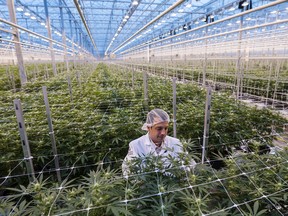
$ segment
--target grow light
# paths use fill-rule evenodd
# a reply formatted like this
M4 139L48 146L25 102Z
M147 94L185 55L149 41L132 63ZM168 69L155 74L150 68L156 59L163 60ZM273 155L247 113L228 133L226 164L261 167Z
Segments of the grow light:
M244 7L249 5L250 4L246 1L242 3L243 8Z
M17 9L16 10L21 12L21 11L25 10L21 7L17 7Z
M229 11L234 11L235 9L235 7L232 7L227 10Z
M136 5L134 6L138 5L138 1L136 0L134 0L132 3L132 5Z

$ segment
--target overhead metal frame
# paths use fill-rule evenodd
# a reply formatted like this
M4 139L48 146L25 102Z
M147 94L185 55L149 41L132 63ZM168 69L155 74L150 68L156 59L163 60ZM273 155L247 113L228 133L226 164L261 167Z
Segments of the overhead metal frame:
M112 51L113 52L115 51L116 52L119 50L133 38L137 35L143 31L148 27L157 21L162 17L164 16L171 11L176 8L186 0L178 0L177 2L166 10L162 12L159 16L156 17L145 25L140 29L136 32L130 37L119 45L120 46L116 47L114 51Z
M253 9L244 11L240 13L236 13L233 15L225 17L216 21L212 23L205 23L205 25L202 25L186 31L169 37L150 42L151 47L153 45L157 47L163 47L167 46L168 47L172 45L170 44L176 45L183 44L187 43L188 39L186 40L179 40L177 43L177 38L181 38L181 36L187 37L185 36L190 32L194 32L198 30L204 29L208 27L213 26L217 24L226 23L224 22L238 17L242 17L245 15L247 15L257 11L260 12L264 10L262 9L268 8L279 5L282 7L285 2L287 2L287 6L286 10L288 11L288 4L287 0L277 0L279 1L274 1L264 5L260 5L257 7ZM138 45L121 52L119 53L121 54L125 54L133 51L134 50L146 49L147 45L147 43L143 43ZM252 28L257 28L257 24L256 26L246 27L247 29ZM287 21L285 20L281 20L283 21L278 21L278 23L284 23ZM211 37L215 36L211 34L206 36L207 38ZM235 30L235 32L242 31L241 30L237 29L239 30ZM223 30L225 29L225 25L223 25ZM164 43L164 42L168 42L169 43ZM221 33L224 34L226 33Z
M84 25L90 39L94 47L97 52L98 56L99 55L97 47L91 34L91 32L86 20L84 16L83 12L79 3L77 2L80 0L74 0L74 3L81 18L83 25Z
M132 0L101 0L97 1L87 0L76 0L72 1L54 0L49 0L48 4L52 30L52 39L63 43L62 31L61 27L64 22L67 44L67 48L75 46L80 51L88 52L94 55L98 52L102 58L120 47L126 45L121 52L141 44L147 43L158 40L162 38L183 32L223 18L229 16L236 14L245 10L247 6L239 9L240 0L183 0L179 6L163 16L159 20L155 21L144 31L140 31L149 23L174 4L178 0L143 0L139 1L137 7L131 8ZM19 25L34 32L47 37L47 31L41 22L44 20L44 9L43 0L15 0L15 6L21 6L25 10L29 11L31 15L27 16L22 12L16 12L17 19ZM9 17L6 4L6 0L0 0L0 18L7 20ZM47 45L47 43L31 36L20 31L21 39ZM249 0L250 6L253 1L253 8L273 2L270 0ZM60 9L63 10L63 17L60 18ZM6 25L2 26L0 21L0 28L7 29ZM129 18L124 22L126 14L129 14ZM133 35L135 40L127 40ZM2 31L3 35L9 34ZM231 11L229 7L235 8ZM36 17L33 21L32 16ZM64 46L60 49L64 50ZM137 31L140 34L136 35Z

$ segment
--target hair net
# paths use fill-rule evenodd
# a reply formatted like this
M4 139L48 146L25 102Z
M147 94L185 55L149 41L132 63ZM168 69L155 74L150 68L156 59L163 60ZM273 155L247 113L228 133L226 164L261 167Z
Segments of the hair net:
M148 129L148 127L152 127L152 126L157 124L159 123L166 122L166 120L169 124L170 120L169 116L164 110L160 109L152 109L147 115L146 122L143 124L142 129L147 131Z

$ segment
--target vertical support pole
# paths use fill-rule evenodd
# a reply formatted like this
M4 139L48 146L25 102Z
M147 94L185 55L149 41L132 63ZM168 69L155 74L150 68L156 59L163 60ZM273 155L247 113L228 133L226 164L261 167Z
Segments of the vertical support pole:
M171 68L173 72L173 77L177 77L178 80L178 72L177 68L179 68L177 66L175 67L174 68L173 59L171 63Z
M135 66L134 65L130 65L132 66L132 87L134 90L134 80Z
M278 85L279 80L279 76L280 72L281 64L280 60L278 60L276 66L276 73L274 91L273 95L272 108L274 108L274 104L276 96Z
M14 102L14 106L17 119L20 136L21 140L22 148L24 155L25 163L28 175L29 181L31 182L35 181L35 175L34 171L33 162L32 160L33 158L31 155L30 148L27 135L26 133L26 129L24 120L22 108L21 103L19 99L15 99Z
M83 46L82 39L82 33L80 32L80 28L79 30L79 38L78 45L81 47L78 47L79 54L80 52L81 54L82 46Z
M143 80L144 84L143 82L144 88L144 104L145 108L149 109L148 108L148 82L147 75L147 71L144 71L143 74ZM142 70L143 72L143 67Z
M69 71L68 57L67 52L66 37L64 22L63 11L63 4L62 0L59 0L59 5L60 5L59 7L60 11L61 25L62 33L61 31L62 37L62 42L64 45L64 60L66 64L66 69L68 73Z
M70 34L72 46L73 60L73 68L75 68L75 59L74 44L74 36L72 24L72 18L70 13L68 14L69 16L69 20Z
M249 55L250 55L249 51L249 47L246 47L243 53L243 55L245 58L246 67L243 65L241 68L240 73L241 71L240 76L240 80L239 93L239 97L242 98L243 98L243 91L244 75L245 71L249 71L249 62L250 64ZM241 39L242 41L242 38Z
M72 50L73 56L73 67L76 68L76 53L74 43L74 36L72 36L71 42L72 40L71 44L72 42L72 48L73 52Z
M75 44L76 42L79 46L79 34L78 29L76 25L76 21L74 21L75 31L76 38L73 39L75 39ZM74 35L72 36L74 37ZM79 29L79 31L80 31L80 30Z
M267 94L266 92L266 103L265 103L267 107L268 103L269 93L270 87L271 77L272 73L273 65L274 64L270 63L269 73L268 82L266 90Z
M49 129L49 133L52 145L52 149L55 159L55 165L57 176L58 181L60 184L61 180L61 176L59 164L59 160L57 152L55 136L52 121L50 109L47 92L47 88L46 86L42 86L43 95L44 97L44 101L46 109L46 112Z
M47 25L48 35L49 39L52 39L51 27L50 23L50 19L48 11L48 7L47 0L44 0L44 4L46 17L46 27ZM55 59L55 55L53 47L53 45L52 41L49 41L49 44L51 56L52 64L54 76L58 75L57 74Z
M73 38L74 32L73 33L72 20L71 13L68 13L69 19L69 26L70 34L70 38Z
M205 30L205 50L204 59L203 72L203 76L202 85L205 86L206 86L206 81L207 65L207 51L208 53L207 48L208 44L207 43L207 39L206 37L208 33L208 27L206 27Z
M217 62L216 58L213 63L213 89L216 90L217 81L216 76L216 72L215 74L216 70L216 60Z
M177 78L174 77L173 80L173 135L176 139L177 136L176 123L176 82Z
M241 51L242 35L243 18L243 16L240 17L241 21L240 19L240 24L239 29L240 29L238 37L238 50L237 54L238 52L236 67L236 77L237 81L236 85L237 83L236 90L236 98L238 101L240 94L240 90L241 74L241 58L242 60Z
M202 155L202 164L203 164L205 159L206 153L206 147L208 144L209 134L210 118L211 100L212 89L210 86L207 88L206 101L205 112L204 129L203 138Z
M150 63L150 46L148 43L147 48L147 63Z
M13 33L14 38L13 41L15 41L15 48L17 60L17 62L19 70L19 74L20 78L21 86L25 85L27 82L27 76L25 72L24 63L23 57L22 50L20 42L20 38L19 33L17 28L13 27L14 35ZM8 8L9 12L10 19L12 23L17 24L17 21L15 13L14 0L8 0L7 3Z

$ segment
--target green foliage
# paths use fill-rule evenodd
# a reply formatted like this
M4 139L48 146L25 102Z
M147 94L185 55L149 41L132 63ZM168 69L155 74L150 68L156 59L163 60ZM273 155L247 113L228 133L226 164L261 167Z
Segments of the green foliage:
M148 157L131 161L131 172L127 178L123 178L118 170L98 166L96 170L72 182L66 179L60 184L40 177L38 181L31 183L28 186L12 189L17 192L13 195L1 200L0 212L13 215L27 215L31 214L44 215L52 214L87 215L132 215L200 215L212 213L219 215L268 215L287 214L287 185L288 175L287 168L283 169L283 164L277 162L277 157L281 157L282 163L288 158L287 152L283 152L276 157L272 155L255 155L247 154L232 156L228 159L224 159L228 166L220 170L215 170L209 164L198 164L194 167L190 167L188 162L192 160L190 155L185 154L178 160L170 158L165 159L170 165L158 163L162 159L158 157ZM145 166L142 165L145 160Z
M200 161L202 151L204 112L206 96L206 89L187 83L177 85L177 135L181 140L190 155L182 155L181 162L169 158L173 167L164 168L161 160L152 157L146 158L146 167L141 166L141 159L135 161L131 171L135 174L124 180L119 171L122 160L127 153L129 142L143 134L140 129L146 116L147 110L155 108L163 108L172 116L172 83L168 80L150 77L148 89L149 97L147 107L143 99L143 77L141 73L133 73L133 83L131 70L121 70L117 67L100 63L95 70L81 70L80 78L78 69L70 72L72 91L72 98L69 92L67 74L61 73L56 77L36 79L33 73L28 76L34 80L17 92L1 91L0 151L7 153L0 156L0 170L3 183L1 189L8 198L1 200L0 213L10 212L15 215L42 214L71 212L71 215L105 215L198 215L219 211L219 215L261 215L278 214L271 202L280 205L281 210L285 215L287 199L285 192L287 188L287 170L284 162L287 155L273 156L263 154L263 147L272 144L272 126L281 127L286 120L266 109L260 110L246 106L230 97L227 93L213 93L212 98L210 129L207 157L211 164L199 165L194 169L179 169L182 165L187 166L192 156L195 161ZM16 160L23 157L13 104L15 98L21 99L27 132L35 170L40 171L45 168L42 179L28 185L26 178L3 179L7 175L22 175L25 171L25 165ZM42 93L42 85L48 86L48 95L61 169L61 175L65 180L62 184L56 183L57 176L54 171L53 156ZM244 145L253 154L231 159L227 156L236 149ZM223 164L218 170L213 170L213 160L220 160ZM195 79L202 79L200 72L194 72ZM263 194L269 196L269 200L262 198ZM239 204L239 208L233 207L234 203ZM172 124L168 133L172 134ZM10 186L18 189L8 190ZM243 175L244 170L249 175ZM174 73L182 74L178 70ZM267 165L273 168L266 169ZM72 165L75 169L71 170Z

